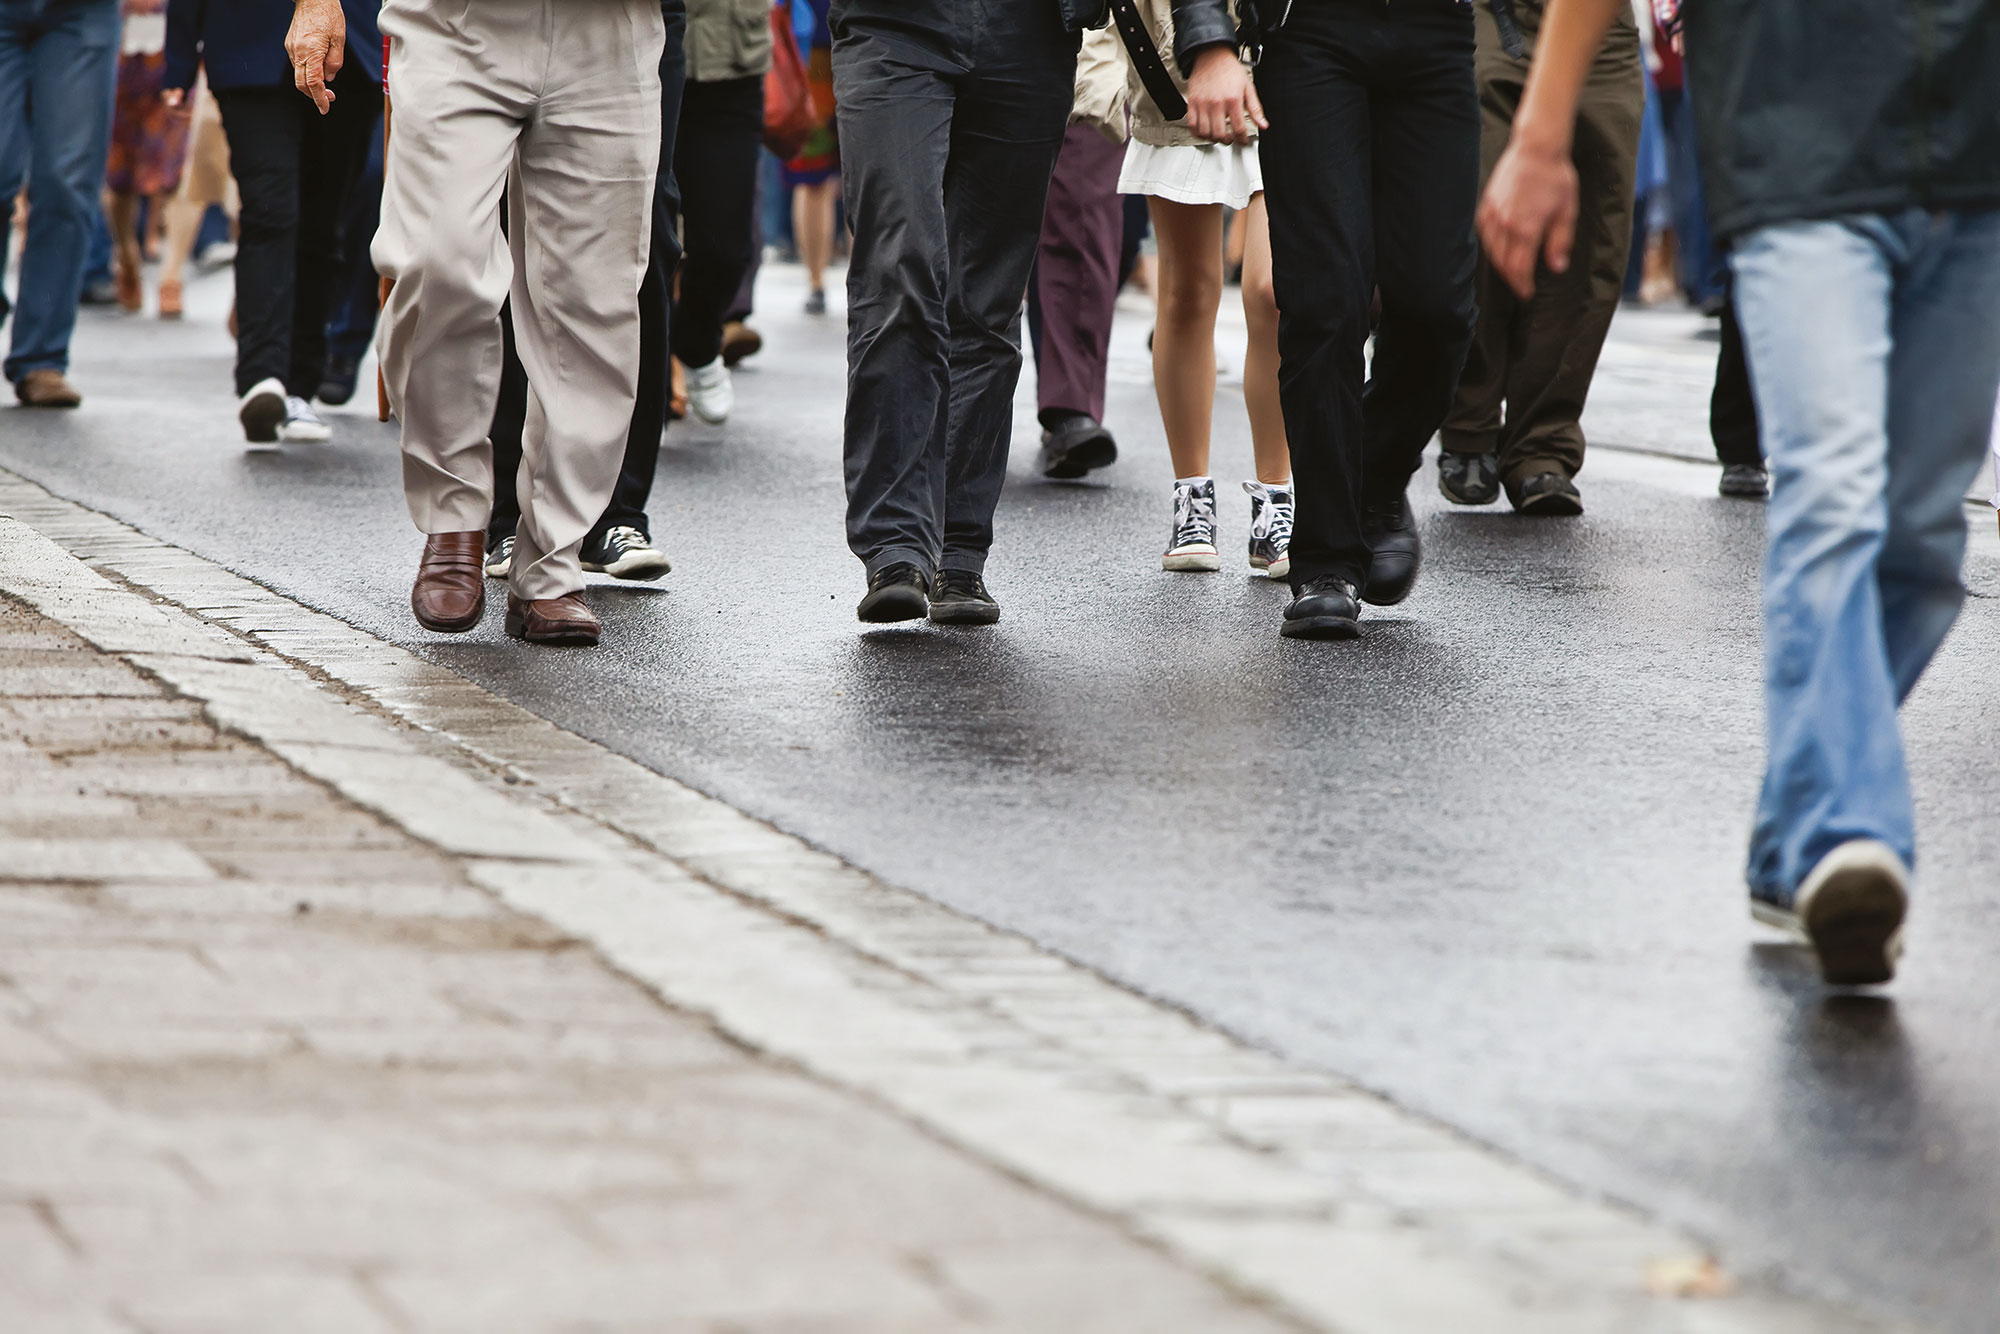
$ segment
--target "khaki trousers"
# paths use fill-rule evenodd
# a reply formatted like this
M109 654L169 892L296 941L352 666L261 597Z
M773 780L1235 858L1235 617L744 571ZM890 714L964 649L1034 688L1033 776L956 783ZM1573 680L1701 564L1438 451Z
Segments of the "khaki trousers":
M526 600L555 597L583 588L578 548L612 495L632 415L639 359L638 291L648 261L653 182L659 158L662 15L658 0L386 0L380 23L389 40L394 122L385 167L381 222L371 253L377 270L396 282L379 324L376 344L391 404L401 423L406 498L413 520L424 533L483 531L493 503L493 463L488 431L496 405L502 356L501 306L510 295L517 347L530 384L518 485L521 513L510 578L511 591ZM509 200L509 228L500 226L503 187Z
M1579 422L1602 348L1618 304L1631 242L1637 150L1645 98L1637 28L1629 11L1622 8L1581 92L1572 155L1579 178L1580 209L1570 267L1559 276L1540 266L1532 299L1520 301L1482 258L1477 278L1478 324L1453 406L1439 433L1443 449L1458 453L1493 453L1510 492L1532 474L1553 470L1574 477L1583 465L1586 441ZM1508 140L1529 65L1504 52L1487 2L1476 3L1476 72L1482 113L1482 190ZM1538 34L1543 5L1532 0L1515 5L1520 25L1531 43Z

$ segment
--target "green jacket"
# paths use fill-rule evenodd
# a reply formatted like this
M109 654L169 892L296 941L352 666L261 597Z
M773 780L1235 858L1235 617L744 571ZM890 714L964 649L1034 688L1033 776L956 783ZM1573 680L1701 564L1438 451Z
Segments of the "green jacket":
M1725 237L1774 223L1912 208L1972 211L2000 206L2000 0L1683 0L1688 91L1694 107L1703 183L1715 232Z
M687 0L687 25L686 38L687 78L692 82L712 82L767 74L771 63L771 0Z

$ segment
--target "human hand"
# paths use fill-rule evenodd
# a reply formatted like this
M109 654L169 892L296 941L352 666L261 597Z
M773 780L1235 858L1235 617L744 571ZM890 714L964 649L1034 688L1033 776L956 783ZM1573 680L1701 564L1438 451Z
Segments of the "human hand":
M1568 269L1579 209L1577 173L1567 152L1524 143L1518 138L1509 144L1496 166L1477 212L1477 229L1489 263L1515 293L1524 299L1532 297L1538 258L1558 275Z
M338 0L296 0L294 16L284 45L294 71L296 87L313 101L322 115L327 113L336 96L329 87L344 64L346 39L344 14Z
M1188 111L1184 122L1195 135L1214 142L1246 145L1253 140L1257 131L1269 128L1249 74L1233 47L1218 45L1205 48L1197 56L1187 90Z

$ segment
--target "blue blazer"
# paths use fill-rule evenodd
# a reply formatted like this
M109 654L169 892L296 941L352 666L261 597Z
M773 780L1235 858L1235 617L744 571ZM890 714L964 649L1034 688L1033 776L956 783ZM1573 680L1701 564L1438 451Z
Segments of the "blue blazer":
M184 89L193 86L198 66L206 66L209 86L215 89L290 86L295 82L283 44L293 15L293 5L283 0L168 0L165 86ZM378 24L380 0L341 0L347 31L347 59L379 83L382 75L382 39Z

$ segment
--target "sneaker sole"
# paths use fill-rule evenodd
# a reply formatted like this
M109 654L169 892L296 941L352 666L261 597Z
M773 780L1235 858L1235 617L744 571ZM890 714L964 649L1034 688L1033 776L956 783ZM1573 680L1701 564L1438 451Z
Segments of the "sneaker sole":
M1085 437L1067 450L1061 459L1046 466L1042 475L1048 480L1076 480L1096 469L1108 466L1117 460L1115 439L1107 432Z
M283 443L302 444L330 443L332 433L329 428L304 428L280 427L277 433L278 440Z
M1356 638L1360 633L1360 622L1344 617L1323 616L1286 619L1281 626L1281 634L1288 638L1312 640L1340 640Z
M511 572L511 559L496 563L488 564L483 567L485 578L505 580Z
M931 623L942 625L984 625L996 623L1000 618L1000 609L997 604L972 601L948 601L943 603L932 602L929 607L928 616Z
M1221 568L1221 560L1218 552L1210 551L1170 552L1163 555L1161 567L1164 572L1218 572Z
M726 424L730 416L730 410L724 410L718 415L713 415L690 401L690 410L696 418L706 424L715 425Z
M898 623L925 618L929 611L929 601L925 594L906 585L892 585L867 593L857 607L857 619L863 622L874 624Z
M664 554L656 553L648 556L637 556L606 564L583 563L582 567L586 572L603 573L622 580L641 581L655 581L672 571L670 561Z
M1825 983L1837 986L1877 985L1891 981L1902 950L1902 929L1908 897L1894 875L1883 867L1863 864L1838 870L1817 886L1797 912L1752 900L1752 917L1813 947Z
M1249 562L1251 569L1263 573L1273 579L1282 579L1288 576L1290 567L1288 557L1274 562L1268 562L1252 556Z
M278 443L279 438L278 429L284 418L285 408L283 397L275 394L266 394L253 399L239 408L239 419L247 442L258 444Z

